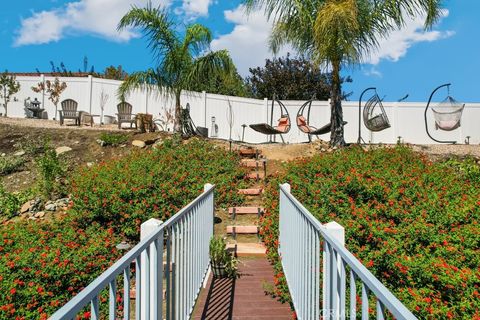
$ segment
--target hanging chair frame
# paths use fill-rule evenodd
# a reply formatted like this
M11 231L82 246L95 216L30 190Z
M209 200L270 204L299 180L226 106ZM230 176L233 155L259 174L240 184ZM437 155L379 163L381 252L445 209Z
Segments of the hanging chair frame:
M270 119L270 123L261 123L253 124L249 125L252 129L258 132L269 136L269 143L277 142L272 140L272 136L280 135L283 143L286 143L282 135L288 133L290 130L292 125L290 116L288 111L284 104L274 96L272 100L271 106ZM273 122L275 106L276 102L280 108L280 118L287 118L289 124L286 126L286 130L282 131L277 129L273 126Z
M427 135L434 141L440 143L451 144L455 144L458 142L456 141L449 141L439 140L433 137L430 133L428 128L427 113L431 103L433 97L437 91L445 87L450 88L451 84L452 83L449 83L438 86L436 89L435 88L432 92L429 98L427 105L425 109L424 114L425 127Z
M311 109L314 99L312 98L303 104L298 111L296 116L296 120L297 126L299 130L308 135L309 143L312 142L312 136L316 136L324 134L331 132L331 122L330 122L319 128L310 125L310 117ZM301 117L305 118L305 125L308 129L312 129L313 130L307 131L299 126L298 119ZM304 115L305 110L308 106L307 116L306 119ZM343 125L345 125L349 122L343 121Z
M201 137L208 138L208 129L203 127L197 127L193 121L193 120L190 115L190 105L187 103L186 107L181 109L181 124L182 136L186 138L188 138L194 136L199 136Z
M369 87L362 92L359 99L358 114L358 133L357 144L367 144L362 137L361 131L362 127L362 118L367 129L373 132L378 132L386 129L390 127L389 120L382 103L382 99L380 99L377 92L376 87ZM374 117L381 117L380 120L382 125L378 128L374 129L368 123L368 119L366 122L366 114L373 103L379 103L379 107L382 113ZM376 92L367 102L364 108L362 117L362 103L363 97L367 92L372 90Z

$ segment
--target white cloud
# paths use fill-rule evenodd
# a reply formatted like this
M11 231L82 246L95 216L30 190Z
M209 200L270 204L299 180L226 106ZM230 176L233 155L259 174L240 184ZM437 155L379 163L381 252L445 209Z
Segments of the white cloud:
M226 21L236 24L231 33L219 36L212 43L212 49L217 50L224 49L228 49L236 65L238 70L241 75L247 75L249 67L263 66L266 58L271 58L273 55L269 49L268 45L268 41L272 27L272 23L268 21L262 10L254 12L247 16L245 13L244 6L241 5L233 10L228 10L224 12ZM281 50L277 55L281 56L292 50L286 47Z
M181 12L185 13L186 16L192 18L196 18L200 16L207 16L209 11L209 6L214 2L211 0L183 0L182 8Z
M116 41L127 41L132 38L137 36L133 30L127 29L121 32L117 32L116 27L122 16L134 5L141 7L147 4L150 0L82 0L75 2L69 2L65 6L47 11L34 12L31 17L21 20L21 26L14 44L17 46L33 44L41 44L59 40L69 33L85 33L107 38ZM155 0L151 2L155 6L168 6L171 0Z
M425 17L418 17L407 22L405 26L401 29L390 33L388 37L380 40L379 47L365 62L369 64L377 65L382 59L390 60L395 62L406 55L409 48L410 48L417 43L424 42L431 42L450 37L455 33L452 31L439 31L437 30L425 31L424 26ZM449 13L448 10L444 10L442 16L443 18L447 17Z

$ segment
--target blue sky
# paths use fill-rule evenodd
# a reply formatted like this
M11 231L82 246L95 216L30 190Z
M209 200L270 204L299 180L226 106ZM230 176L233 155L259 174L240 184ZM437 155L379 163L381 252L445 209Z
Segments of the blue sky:
M110 65L122 65L128 72L144 69L152 65L152 58L143 41L133 29L119 34L115 29L118 20L132 4L143 6L148 0L22 0L18 1L4 1L0 14L0 69L18 72L50 71L50 60L58 65L62 62L73 71L83 68L83 57L87 56L98 72ZM408 101L426 101L433 87L446 82L452 82L452 96L466 102L480 102L480 83L478 79L480 71L480 0L445 0L445 17L431 30L423 32L421 19L409 22L406 27L382 42L381 48L364 64L343 70L343 74L352 76L354 82L345 86L344 91L353 91L352 100L356 100L364 87L377 86L380 95L394 102L409 93ZM248 18L244 15L239 0L153 0L154 4L163 5L169 8L175 18L184 23L196 21L204 24L212 29L215 39L212 45L213 49L229 49L241 75L248 75L248 67L263 65L264 59L271 56L266 41L271 26L260 11Z

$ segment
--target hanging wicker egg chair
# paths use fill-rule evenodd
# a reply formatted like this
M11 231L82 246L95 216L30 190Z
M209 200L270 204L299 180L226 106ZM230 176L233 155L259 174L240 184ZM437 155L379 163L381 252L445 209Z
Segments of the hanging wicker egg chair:
M363 118L365 126L371 131L376 132L381 131L390 127L390 124L386 113L383 106L382 102L377 93L374 94L367 102L363 110Z

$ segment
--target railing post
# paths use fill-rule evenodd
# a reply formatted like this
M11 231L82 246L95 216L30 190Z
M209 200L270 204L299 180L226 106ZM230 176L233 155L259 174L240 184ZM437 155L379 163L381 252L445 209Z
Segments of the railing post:
M323 259L323 268L324 272L323 279L323 311L324 319L345 319L345 284L346 282L343 262L341 256L336 252L332 246L329 246L329 251ZM324 225L328 233L343 246L345 245L345 231L344 227L334 221L332 221ZM336 261L336 267L334 264Z
M139 320L146 320L153 319L154 315L161 316L161 312L158 312L157 306L161 311L162 305L158 306L159 297L157 289L158 281L162 281L163 276L158 274L158 267L157 263L158 255L163 256L163 252L156 252L157 248L153 242L141 255L140 294L140 313ZM157 231L163 222L157 219L152 218L141 224L140 236L140 240L144 239L154 232ZM163 232L159 235L163 244Z

